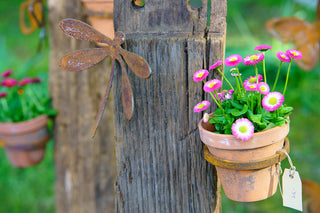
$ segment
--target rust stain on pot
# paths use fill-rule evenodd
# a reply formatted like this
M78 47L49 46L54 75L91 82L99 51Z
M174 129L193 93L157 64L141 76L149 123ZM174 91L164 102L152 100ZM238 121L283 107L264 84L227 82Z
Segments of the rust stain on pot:
M59 66L63 69L70 71L80 71L88 68L96 64L101 61L106 57L111 57L112 64L110 76L106 91L97 116L95 125L92 134L92 138L94 136L102 117L112 85L114 73L115 60L117 60L120 64L122 72L122 100L124 112L127 119L130 120L132 117L134 106L132 89L126 70L125 61L128 66L138 77L146 79L150 77L151 70L144 58L121 48L121 44L123 44L125 37L124 33L120 32L116 33L114 40L112 40L96 30L89 25L78 20L72 19L63 19L59 25L62 31L67 35L80 40L84 40L94 42L104 43L106 46L99 48L86 49L78 51L65 55L60 61Z

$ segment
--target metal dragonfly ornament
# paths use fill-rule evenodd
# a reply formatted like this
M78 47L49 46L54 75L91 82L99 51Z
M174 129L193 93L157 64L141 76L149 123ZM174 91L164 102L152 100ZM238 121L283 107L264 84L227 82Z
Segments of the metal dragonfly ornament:
M266 23L266 27L267 31L282 42L285 43L294 43L294 48L302 53L304 57L300 60L296 61L297 65L304 70L309 71L315 68L319 60L320 42L320 0L319 0L317 8L317 21L311 24L305 20L294 17L289 17L275 18L271 19Z
M121 32L116 32L114 40L112 40L85 23L75 19L63 19L59 25L62 31L67 35L77 39L106 44L104 47L98 48L85 49L70 53L61 58L59 65L62 69L69 71L81 71L93 66L108 56L111 56L111 72L106 91L99 110L91 137L95 137L94 136L101 120L105 108L112 84L115 70L115 60L119 62L122 72L122 100L124 112L127 119L130 120L132 117L134 106L133 92L131 86L126 70L125 61L128 66L138 77L146 79L150 77L151 70L148 64L144 59L144 58L135 54L122 49L120 45L125 41L125 35Z
M37 28L41 28L39 36L40 40L38 48L39 51L41 48L42 43L45 37L46 32L45 31L45 25L44 4L43 0L28 0L24 2L23 1L20 5L19 16L19 23L21 31L23 34L28 35L34 32Z

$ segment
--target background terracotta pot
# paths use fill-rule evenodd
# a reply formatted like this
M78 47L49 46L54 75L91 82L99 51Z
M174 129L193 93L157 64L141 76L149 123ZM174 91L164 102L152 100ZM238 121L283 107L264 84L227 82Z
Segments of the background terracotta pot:
M207 146L211 154L227 161L243 163L257 162L259 160L273 156L283 147L285 138L289 132L289 125L288 123L283 126L274 128L258 133L254 133L253 137L249 140L244 142L231 135L220 134L214 133L214 126L201 120L198 125L201 139ZM247 169L232 169L216 166L217 172L223 187L225 193L227 197L233 200L243 202L251 202L265 199L271 196L276 192L279 179L279 163L265 168L251 170Z
M0 140L4 141L4 148L7 156L10 162L13 166L22 168L30 166L37 164L42 161L43 157L44 157L46 144L49 141L50 137L47 126L48 121L48 117L46 115L42 115L28 121L13 123L0 123Z
M89 23L96 29L108 37L112 39L114 38L114 34L113 13L113 0L82 0L83 3L87 11Z

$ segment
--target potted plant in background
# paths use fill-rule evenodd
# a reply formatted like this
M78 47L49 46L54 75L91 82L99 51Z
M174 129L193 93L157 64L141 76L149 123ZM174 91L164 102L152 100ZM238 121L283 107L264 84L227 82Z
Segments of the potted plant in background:
M217 109L209 115L206 111L210 105L210 101L202 101L194 107L194 112L204 112L203 118L198 124L201 139L204 144L206 144L208 151L205 156L208 161L212 160L216 166L218 175L221 181L226 196L235 201L248 202L256 201L265 199L273 195L276 191L280 173L279 162L282 160L277 152L285 146L287 150L289 141L285 139L289 132L289 114L292 112L293 108L284 104L284 98L286 91L291 66L293 59L301 59L302 55L299 51L293 50L287 50L286 53L282 52L277 53L280 64L275 81L271 88L267 82L265 63L265 52L272 48L268 44L255 47L261 52L245 57L242 64L254 67L253 76L243 81L238 66L242 61L241 55L232 55L226 58L224 64L233 68L229 71L235 79L236 85L232 85L220 70L220 66L224 63L220 61L210 66L209 70L216 70L221 74L230 89L218 93L217 90L221 88L222 82L217 79L206 81L209 71L207 70L200 70L195 73L193 77L194 81L204 83L203 89L207 93L209 93L212 99L216 103ZM282 92L275 91L280 71L283 63L289 63L287 71L286 81ZM262 76L258 71L258 65L262 66Z
M86 12L88 16L88 20L91 25L96 29L108 37L112 39L114 38L114 34L113 15L113 0L82 0L83 3L85 8L86 8ZM99 43L99 45L103 45L105 44Z
M16 167L27 167L40 163L44 157L46 144L50 140L50 135L48 129L49 116L55 115L56 111L50 108L50 99L41 84L41 78L30 78L26 77L19 81L16 79L11 77L12 73L12 70L8 70L1 74L0 97L0 140L3 144L7 156L11 164Z

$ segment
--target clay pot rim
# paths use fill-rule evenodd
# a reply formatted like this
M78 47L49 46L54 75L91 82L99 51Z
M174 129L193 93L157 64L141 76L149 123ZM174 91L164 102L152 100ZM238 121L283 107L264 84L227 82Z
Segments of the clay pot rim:
M274 143L281 139L286 137L289 131L289 125L288 121L285 125L281 126L277 126L270 129L259 132L254 133L252 137L252 138L247 141L244 142L239 139L237 139L234 135L230 134L225 134L215 133L208 130L203 127L203 119L201 119L198 125L199 130L201 139L203 143L209 146L220 149L228 149L237 150L254 149L266 146ZM263 137L266 135L273 137L268 143L259 143L258 137L259 138ZM276 137L274 133L282 131L284 131L283 132L280 137ZM218 138L220 139L215 140L207 139L207 137ZM204 133L207 136L203 136ZM223 139L225 140L220 140Z
M49 119L47 115L43 114L36 117L26 121L16 122L4 123L6 122L0 122L0 133L4 135L18 134L22 134L26 132L30 132L38 129L43 127L43 126L47 125Z

